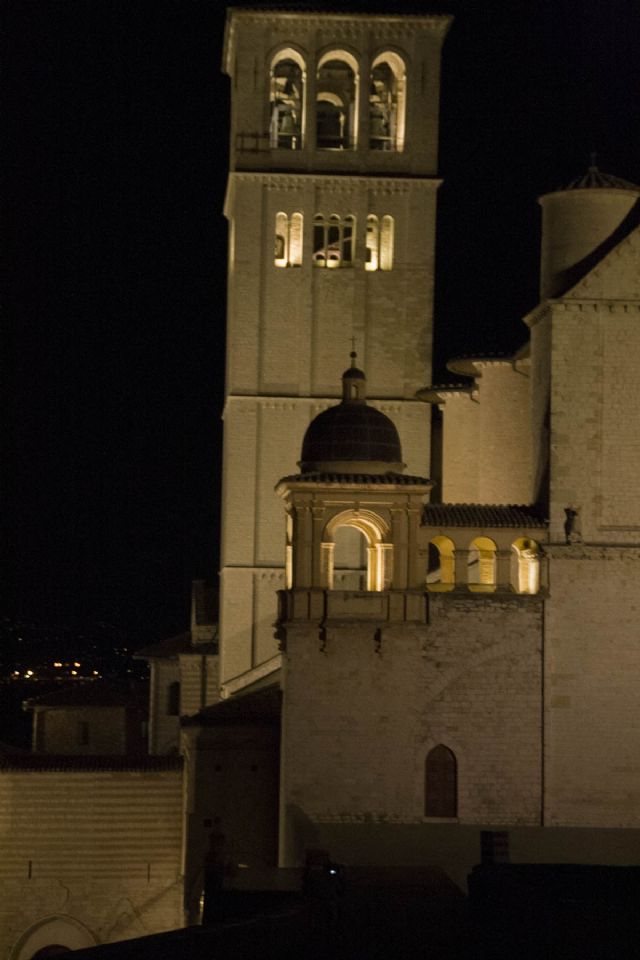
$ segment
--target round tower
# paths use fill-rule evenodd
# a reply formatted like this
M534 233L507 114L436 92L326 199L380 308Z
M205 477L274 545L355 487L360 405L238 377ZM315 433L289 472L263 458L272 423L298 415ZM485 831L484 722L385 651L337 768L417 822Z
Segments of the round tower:
M560 296L582 277L590 267L590 258L599 259L602 246L621 225L640 196L640 187L623 179L602 172L593 164L584 175L571 182L567 188L544 195L538 201L542 208L541 262L540 271L540 298L545 299Z

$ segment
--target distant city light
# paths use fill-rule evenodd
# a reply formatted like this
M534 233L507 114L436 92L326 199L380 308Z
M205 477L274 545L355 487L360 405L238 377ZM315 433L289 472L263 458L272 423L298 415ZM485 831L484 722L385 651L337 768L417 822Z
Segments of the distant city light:
M76 661L73 664L74 667L79 668L81 665L81 663Z
M54 661L53 664L54 668L58 668L62 667L62 662L58 661Z
M76 676L78 671L73 669L70 671L72 676Z
M99 676L99 672L97 670L93 670L92 672L94 676Z
M34 671L32 670L27 670L25 674L25 676L30 677L34 675Z

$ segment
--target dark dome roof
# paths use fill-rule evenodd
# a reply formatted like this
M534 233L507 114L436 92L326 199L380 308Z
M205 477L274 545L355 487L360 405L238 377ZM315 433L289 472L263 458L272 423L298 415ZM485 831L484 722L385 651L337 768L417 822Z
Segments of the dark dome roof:
M310 465L321 462L350 461L379 461L392 464L402 463L402 456L399 435L392 421L381 412L365 403L355 403L344 401L320 413L310 424L304 436L300 465L303 472L314 468Z
M605 173L598 168L594 163L588 169L586 173L570 182L568 186L563 189L570 190L599 189L616 189L638 191L640 188L636 184L613 175Z

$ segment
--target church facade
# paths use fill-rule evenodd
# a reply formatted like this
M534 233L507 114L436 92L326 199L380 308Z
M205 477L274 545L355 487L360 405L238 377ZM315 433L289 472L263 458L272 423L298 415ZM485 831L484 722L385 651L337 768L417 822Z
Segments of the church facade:
M631 379L640 344L640 188L593 168L565 189L543 197L540 303L525 319L531 338L514 357L483 355L452 360L453 384L430 386L439 60L450 18L341 16L237 10L229 12L224 61L232 80L232 148L227 212L230 222L230 274L221 600L221 696L249 700L269 685L282 689L279 821L280 864L299 865L308 847L325 847L345 862L434 863L460 879L478 858L480 829L510 829L516 859L631 863L639 854L640 727L635 606L640 584L638 484L639 430ZM434 491L430 475L429 404L442 410L442 485ZM334 401L350 338L357 347L357 365L344 373L342 402ZM380 445L378 432L396 428L397 444Z
M640 350L640 188L593 168L566 188L543 197L540 302L524 319L530 338L512 357L478 355L451 360L451 383L431 385L440 55L451 20L445 16L378 16L230 9L222 63L231 80L231 157L225 212L229 222L229 271L219 632L214 631L202 585L196 585L190 632L140 652L152 665L148 753L144 759L9 757L0 766L5 834L19 811L21 828L2 867L2 942L11 958L28 960L55 943L74 947L150 933L198 921L206 845L214 822L226 838L226 857L250 883L272 883L274 867L300 867L311 848L358 867L431 867L464 888L469 870L480 860L480 831L507 830L514 861L623 864L640 859L640 648L637 625L640 579L640 405L634 379ZM431 437L432 407L440 410L443 428Z

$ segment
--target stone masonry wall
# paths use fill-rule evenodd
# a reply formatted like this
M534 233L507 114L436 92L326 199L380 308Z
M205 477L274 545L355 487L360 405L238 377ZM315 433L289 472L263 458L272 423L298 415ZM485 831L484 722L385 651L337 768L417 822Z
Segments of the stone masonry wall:
M541 794L541 602L536 598L459 597L448 595L431 598L429 625L406 624L384 628L376 639L375 627L345 623L328 627L324 640L313 625L287 627L283 732L283 804L290 835L284 858L296 859L295 822L361 822L365 820L411 823L424 822L425 755L440 742L455 752L458 764L458 814L460 823L531 824L539 823Z
M638 679L640 675L640 646L638 642L638 613L640 606L640 548L575 547L553 547L550 563L551 598L548 602L545 631L546 662L545 709L547 767L545 822L553 826L640 827L640 714L638 710Z

